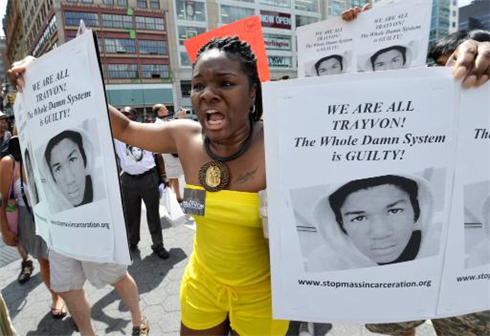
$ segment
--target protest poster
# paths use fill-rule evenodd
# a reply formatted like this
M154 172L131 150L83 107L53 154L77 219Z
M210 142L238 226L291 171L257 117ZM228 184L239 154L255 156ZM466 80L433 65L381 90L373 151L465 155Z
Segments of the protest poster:
M25 88L16 101L14 109L22 152L27 172L30 198L38 232L53 250L76 259L100 262L130 263L122 203L104 87L93 33L89 30L75 39L57 48L30 64L24 74Z
M199 49L212 39L217 37L236 36L242 40L248 42L257 59L257 66L260 79L263 82L270 80L270 73L268 65L268 60L262 31L261 22L259 16L252 16L220 27L186 40L184 45L192 63L196 60Z
M392 322L422 319L436 316L446 243L454 167L452 159L455 146L454 127L459 88L448 69L433 68L321 77L264 83L265 132L273 301L274 318L321 322ZM302 111L300 119L296 111Z
M458 129L458 141L457 160L455 176L455 185L448 237L448 244L453 248L447 250L441 292L441 299L439 313L446 316L488 310L490 306L490 153L489 149L490 141L490 86L487 82L483 87L462 91Z
M432 0L416 0L390 3L364 12L351 22L347 22L338 17L324 21L297 28L298 55L298 77L322 76L346 73L403 69L416 67L425 65L429 36Z

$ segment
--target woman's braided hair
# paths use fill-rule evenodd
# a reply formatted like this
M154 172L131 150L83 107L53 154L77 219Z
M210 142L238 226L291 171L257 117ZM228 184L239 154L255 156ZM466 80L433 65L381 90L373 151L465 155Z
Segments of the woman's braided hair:
M252 115L254 121L259 121L263 113L262 104L262 97L261 84L258 73L257 64L257 59L250 46L247 42L241 40L237 36L232 37L223 37L215 38L211 40L199 49L196 60L193 65L193 68L202 54L212 49L217 49L224 52L230 59L240 62L242 69L249 79L250 85L256 84L255 110Z

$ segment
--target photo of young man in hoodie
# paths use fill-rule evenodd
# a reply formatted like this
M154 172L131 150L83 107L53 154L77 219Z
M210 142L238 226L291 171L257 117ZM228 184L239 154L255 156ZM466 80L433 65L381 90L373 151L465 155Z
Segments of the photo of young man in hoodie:
M350 181L333 189L316 204L313 210L314 225L326 243L311 253L306 264L306 271L314 272L352 269L385 265L409 261L419 258L435 255L438 249L438 241L428 241L429 234L434 210L434 194L428 181L420 177L412 177L396 175L383 175Z

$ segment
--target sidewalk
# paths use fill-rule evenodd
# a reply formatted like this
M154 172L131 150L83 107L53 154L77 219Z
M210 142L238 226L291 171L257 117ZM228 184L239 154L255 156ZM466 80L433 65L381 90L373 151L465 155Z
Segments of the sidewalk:
M134 278L139 287L141 309L150 321L150 335L173 336L179 335L180 325L180 313L179 294L180 280L191 252L194 233L191 221L185 224L172 225L162 217L163 234L165 246L170 251L170 258L164 261L151 253L151 241L146 222L146 215L143 210L142 214L140 251L133 253L134 262L129 268L129 272ZM12 318L19 335L79 335L71 318L68 317L61 321L53 319L50 314L50 295L41 281L39 274L39 265L35 263L36 269L30 281L21 286L17 281L17 276L20 269L20 263L15 250L0 244L0 289L9 309ZM121 303L111 286L98 291L88 283L85 288L92 307L92 316L98 335L131 335L131 326L129 311ZM362 325L352 325L336 324L327 336L370 336L377 335L367 331ZM432 327L427 323L417 329L417 336L435 336ZM166 212L162 209L162 215Z

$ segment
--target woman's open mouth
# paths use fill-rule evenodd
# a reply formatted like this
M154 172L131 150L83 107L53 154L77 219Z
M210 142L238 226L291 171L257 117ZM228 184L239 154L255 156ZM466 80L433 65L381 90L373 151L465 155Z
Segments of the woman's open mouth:
M220 129L223 125L225 120L225 116L221 113L216 110L209 110L207 111L206 112L206 125L208 129L215 130Z

